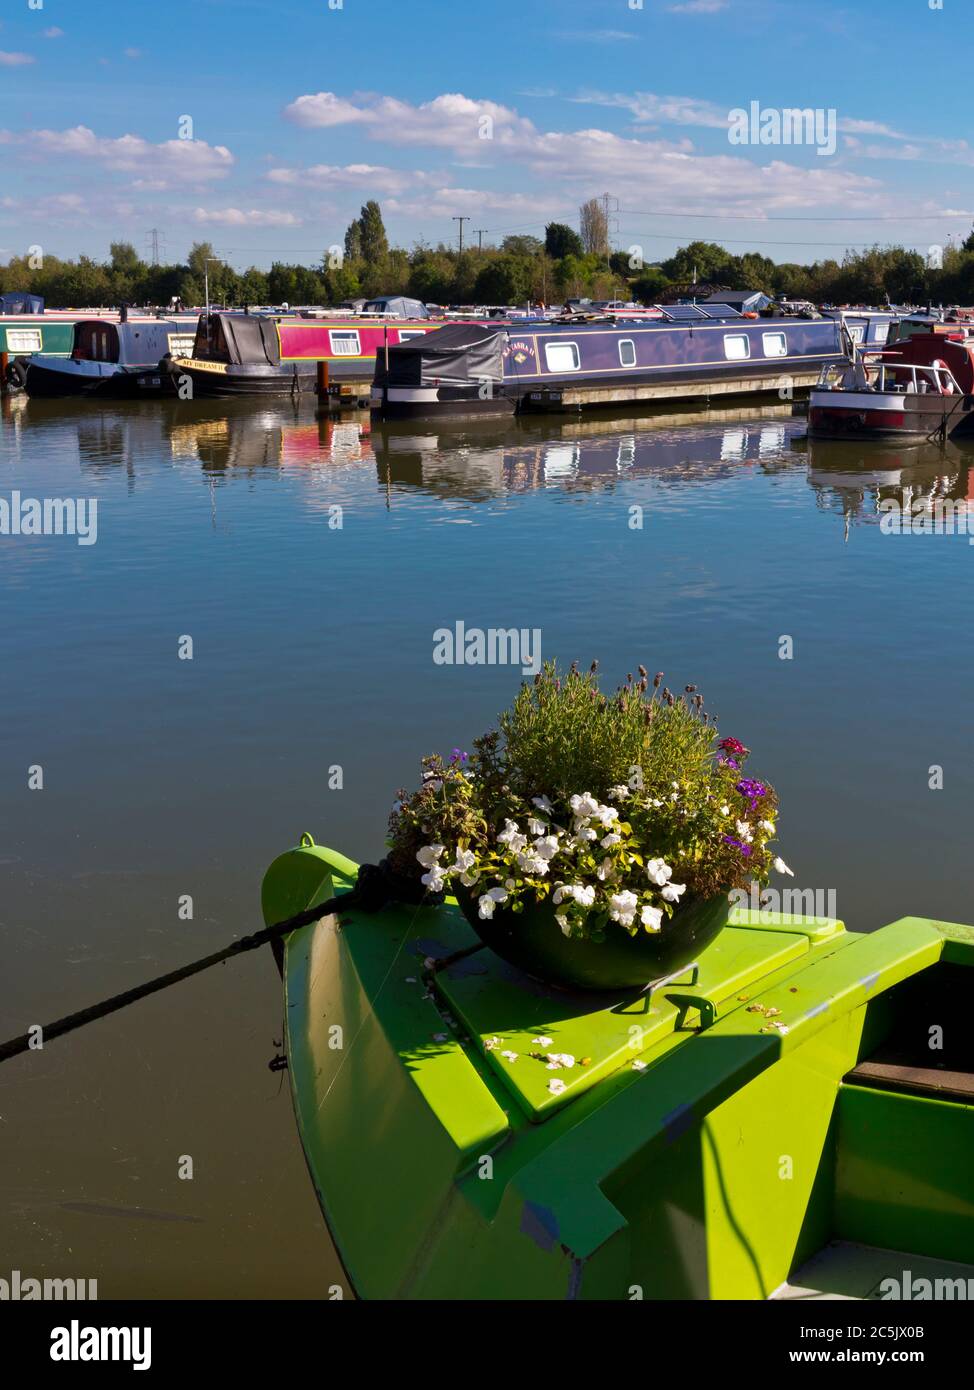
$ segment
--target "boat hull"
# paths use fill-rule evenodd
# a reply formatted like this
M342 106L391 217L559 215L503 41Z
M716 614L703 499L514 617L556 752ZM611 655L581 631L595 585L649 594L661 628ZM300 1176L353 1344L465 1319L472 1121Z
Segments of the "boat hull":
M830 390L811 392L808 411L809 434L815 437L847 438L851 437L880 439L907 436L924 438L939 434L952 434L969 428L974 397L942 395L931 393L881 393L862 391Z
M287 937L283 962L287 1061L298 1130L319 1200L346 1273L348 1294L385 1299L756 1299L770 1297L832 1241L844 1240L957 1262L974 1257L974 1187L967 1160L974 1137L974 1106L955 1094L879 1090L865 1067L902 1022L915 1031L928 1062L927 1029L944 1010L961 1017L974 957L974 929L908 918L862 937L831 920L738 911L685 979L654 992L580 996L548 991L483 948L460 913L449 904L440 908L341 913ZM357 866L306 839L271 865L262 890L265 920L274 921L349 888Z

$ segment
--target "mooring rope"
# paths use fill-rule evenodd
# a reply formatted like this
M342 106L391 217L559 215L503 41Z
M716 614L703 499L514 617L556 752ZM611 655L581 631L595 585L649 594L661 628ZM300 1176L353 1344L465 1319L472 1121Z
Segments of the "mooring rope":
M356 884L349 891L235 941L225 948L100 1002L40 1027L40 1036L44 1044L53 1039L78 1029L235 956L262 946L331 914L355 909L373 913L395 902L417 903L438 901L442 895L430 895L416 879L403 877L384 860L377 865L360 865ZM27 1032L0 1044L0 1063L30 1050L38 1050L36 1040L39 1026L35 1025Z

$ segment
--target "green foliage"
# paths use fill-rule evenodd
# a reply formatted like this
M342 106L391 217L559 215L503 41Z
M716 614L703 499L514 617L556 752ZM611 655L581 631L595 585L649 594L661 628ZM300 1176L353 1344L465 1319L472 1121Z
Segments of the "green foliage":
M481 303L519 303L531 298L535 275L535 264L528 256L502 253L488 262L478 274L474 286L474 298Z
M575 230L567 225L552 222L547 225L545 231L545 252L549 257L558 260L570 255L580 257L584 255L584 249L581 238Z

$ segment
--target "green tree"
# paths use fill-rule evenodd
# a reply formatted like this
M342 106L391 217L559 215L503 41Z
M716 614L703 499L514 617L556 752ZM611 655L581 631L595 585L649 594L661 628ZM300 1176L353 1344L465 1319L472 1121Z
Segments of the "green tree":
M536 266L533 258L519 255L500 254L479 271L474 287L474 296L479 303L498 304L514 304L526 301L532 294Z
M569 225L552 222L547 225L545 231L545 250L548 256L554 259L559 260L568 255L581 256L585 253L581 238Z
M381 266L388 254L389 247L379 205L376 201L370 200L362 207L359 222L359 235L361 256L367 266L373 268Z
M502 254L521 256L536 256L543 250L543 243L536 237L529 235L510 235L503 239L500 250Z

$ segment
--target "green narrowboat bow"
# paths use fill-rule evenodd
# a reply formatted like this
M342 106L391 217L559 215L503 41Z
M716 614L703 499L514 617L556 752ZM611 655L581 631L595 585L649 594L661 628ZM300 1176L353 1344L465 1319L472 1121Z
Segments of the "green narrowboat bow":
M547 989L487 951L450 900L444 906L343 913L291 934L279 956L285 988L286 1049L295 1111L309 1170L353 1292L371 1299L763 1299L773 1297L894 1297L897 1278L974 1277L974 1062L969 997L974 974L974 928L907 917L868 935L852 933L836 920L736 910L693 968L642 993L583 995ZM307 837L271 864L263 883L263 915L273 923L352 887L358 866Z

